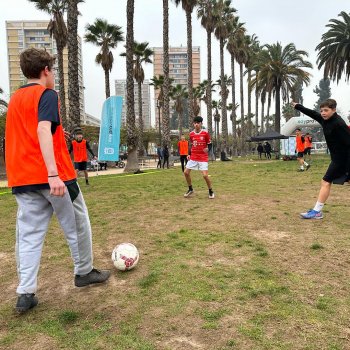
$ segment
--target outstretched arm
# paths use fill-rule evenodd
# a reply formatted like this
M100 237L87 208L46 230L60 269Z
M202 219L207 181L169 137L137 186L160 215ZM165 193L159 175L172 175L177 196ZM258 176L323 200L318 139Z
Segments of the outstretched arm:
M292 101L291 104L292 107L315 120L321 124L323 124L323 119L319 113L313 110L307 108L302 105Z

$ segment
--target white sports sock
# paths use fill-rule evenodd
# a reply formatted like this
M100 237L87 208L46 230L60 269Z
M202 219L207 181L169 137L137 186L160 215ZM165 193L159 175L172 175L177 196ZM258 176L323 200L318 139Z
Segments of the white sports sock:
M302 170L304 170L304 166L303 165L299 168Z
M324 203L322 203L317 201L313 210L318 211L318 212L322 210L324 206Z
M308 166L308 163L304 161L304 165L307 166Z

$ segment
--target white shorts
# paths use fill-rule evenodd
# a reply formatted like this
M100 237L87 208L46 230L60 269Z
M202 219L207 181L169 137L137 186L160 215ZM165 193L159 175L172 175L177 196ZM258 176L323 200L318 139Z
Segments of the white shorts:
M191 170L195 170L206 171L208 170L208 162L202 162L191 160L190 159L187 163L186 168Z

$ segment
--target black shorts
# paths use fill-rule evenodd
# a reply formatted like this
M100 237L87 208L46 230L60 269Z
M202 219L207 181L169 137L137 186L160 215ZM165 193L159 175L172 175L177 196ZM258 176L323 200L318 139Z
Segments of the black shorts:
M87 162L85 161L81 162L74 162L74 166L76 170L83 171L87 169Z
M297 152L297 158L303 158L304 152Z
M323 178L323 180L329 183L339 184L343 185L346 180L347 182L346 167L345 162L341 163L336 163L338 162L331 161L331 162Z
M307 147L309 148L305 148L304 153L304 155L310 155L311 153L311 147Z

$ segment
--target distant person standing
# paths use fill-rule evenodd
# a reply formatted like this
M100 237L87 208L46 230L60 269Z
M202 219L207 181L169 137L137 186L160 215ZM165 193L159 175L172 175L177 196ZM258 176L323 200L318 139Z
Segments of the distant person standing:
M165 163L167 163L167 169L169 169L169 150L167 145L165 145L163 149L163 170L165 166Z
M306 133L304 137L305 143L304 156L305 161L308 154L308 162L312 161L311 160L311 156L312 142L312 136L308 133Z
M157 154L158 158L157 169L158 167L161 168L162 166L162 150L160 145L158 145L157 148Z
M262 159L262 153L264 153L264 148L262 144L260 142L257 147L257 148L259 159Z
M184 172L185 166L187 163L188 150L189 148L188 141L186 140L184 135L182 135L180 140L178 143L178 151L180 156L180 160L182 169L182 172Z
M298 128L296 130L296 147L297 159L300 165L299 171L304 171L309 169L310 168L310 164L307 163L304 159L305 143L305 139L301 132L301 130L302 129Z
M75 138L72 142L69 150L69 154L73 152L74 163L77 179L78 177L78 172L83 171L84 173L86 185L89 185L87 166L88 157L87 150L92 155L93 159L97 159L92 150L87 140L83 138L83 135L81 131L76 131Z
M272 149L270 143L267 141L266 140L264 147L265 155L267 159L271 159L271 151Z

